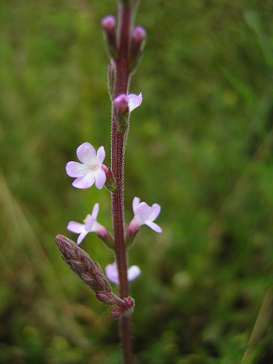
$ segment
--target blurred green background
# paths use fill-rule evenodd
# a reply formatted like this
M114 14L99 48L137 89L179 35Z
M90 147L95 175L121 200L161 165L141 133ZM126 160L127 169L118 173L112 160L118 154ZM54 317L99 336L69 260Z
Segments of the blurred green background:
M135 22L147 28L147 42L143 59L131 82L131 93L143 92L143 105L133 112L126 153L125 182L126 222L132 218L131 202L136 195L149 204L156 202L163 207L157 222L163 229L163 234L157 234L146 227L142 228L130 253L130 263L141 266L142 275L131 284L132 295L136 300L136 308L132 318L135 358L136 364L227 364L240 363L244 355L248 356L244 363L273 363L272 283L273 279L273 52L273 1L237 0L146 0L141 3ZM68 160L76 160L75 150L82 142L89 141L97 148L104 144L107 154L105 163L110 163L110 104L106 84L107 62L100 25L101 17L116 12L115 0L56 0L36 1L9 0L0 2L0 82L1 86L0 109L0 227L1 231L0 274L0 363L83 364L120 364L118 322L110 317L110 309L96 301L93 294L64 263L54 242L55 235L61 233L75 239L75 235L65 231L69 220L82 221L96 202L100 203L99 222L111 229L110 196L106 190L75 190L64 168ZM103 266L113 261L112 253L105 249L95 234L89 234L80 246ZM254 343L246 352L252 332Z

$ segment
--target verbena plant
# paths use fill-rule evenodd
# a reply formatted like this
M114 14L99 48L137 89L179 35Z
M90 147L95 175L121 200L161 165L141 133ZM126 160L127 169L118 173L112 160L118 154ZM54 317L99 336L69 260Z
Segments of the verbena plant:
M75 178L72 184L75 188L86 189L94 185L99 189L106 188L111 192L113 232L112 235L107 228L101 225L97 220L99 209L99 203L95 204L91 214L87 215L83 223L70 221L66 229L79 235L76 243L61 234L56 237L56 242L64 260L75 273L94 291L98 300L107 305L114 306L111 315L120 321L120 337L124 363L128 364L132 362L131 324L130 318L135 306L134 298L130 297L128 281L135 279L141 272L138 266L127 267L127 250L131 247L140 226L145 224L158 233L163 231L154 221L160 213L160 206L155 203L151 207L136 196L133 200L133 206L134 217L127 226L124 219L124 156L128 133L131 112L142 103L142 95L129 94L130 79L136 68L141 57L146 35L145 30L139 26L133 27L133 21L136 10L137 2L133 0L119 0L118 5L118 18L110 15L103 18L101 24L105 36L107 53L110 60L108 68L108 89L112 105L111 130L111 168L103 164L105 157L105 148L101 146L96 150L89 142L85 142L78 147L76 153L80 162L69 161L66 166L66 171L69 177ZM89 257L87 253L78 246L89 232L95 232L108 248L113 250L115 259L114 263L106 266L105 275L100 265ZM117 285L119 290L119 297L114 294L109 281Z

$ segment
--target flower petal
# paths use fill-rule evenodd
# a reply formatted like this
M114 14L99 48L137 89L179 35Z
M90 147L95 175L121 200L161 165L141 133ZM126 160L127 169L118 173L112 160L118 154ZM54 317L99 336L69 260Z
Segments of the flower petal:
M96 158L96 151L94 147L88 142L85 142L78 147L76 153L78 158L82 163L87 165L91 163L92 164Z
M159 233L162 233L162 229L155 223L150 221L146 222L145 224L151 228L153 230Z
M149 217L152 211L151 212L151 207L146 204L145 202L142 202L136 207L135 212L135 219L136 219L142 224L143 224L147 221L149 221Z
M85 230L88 232L92 232L93 230L93 228L94 222L97 220L92 217L94 216L88 215L86 219L85 220L85 225L84 223Z
M131 281L138 277L141 273L141 271L139 267L135 265L134 265L130 267L127 272L129 282L130 281Z
M73 177L82 177L86 172L86 167L80 163L71 161L66 164L66 172L68 176Z
M80 234L77 240L77 245L79 245L85 237L86 236L88 232L86 230Z
M159 205L155 203L156 204L153 204L151 208L151 212L149 217L148 220L150 221L154 221L158 216L161 210L161 209L160 205Z
M114 264L110 264L106 266L105 271L107 277L109 281L117 285L119 284L119 282L117 266L116 262L112 263Z
M75 187L81 189L85 189L90 187L94 184L95 180L94 174L93 172L89 172L83 176L76 179L72 184Z
M101 146L97 151L97 157L100 163L101 164L102 164L104 160L106 155L105 150L103 146Z
M96 221L97 217L99 210L99 205L100 204L96 203L93 208L92 212L92 216Z
M106 181L106 176L105 172L101 169L96 173L95 181L95 185L98 189L102 189Z
M85 229L84 224L79 223L74 221L70 221L67 226L67 230L68 230L74 233L79 234L86 230Z
M141 92L138 96L134 94L130 94L127 96L128 102L129 112L131 112L136 108L142 103L142 94Z
M132 208L133 206L133 211L134 213L137 206L138 206L140 202L140 198L136 197L133 199Z

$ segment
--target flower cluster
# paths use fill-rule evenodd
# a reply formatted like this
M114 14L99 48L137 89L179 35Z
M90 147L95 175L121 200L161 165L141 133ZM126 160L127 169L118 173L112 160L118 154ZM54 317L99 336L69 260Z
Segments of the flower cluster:
M76 154L80 162L71 161L67 163L66 168L67 175L75 179L72 184L75 188L86 189L94 185L99 189L109 186L114 190L114 179L111 170L103 164L106 155L103 145L97 151L90 143L86 142L77 147ZM133 241L135 236L139 230L140 226L146 225L156 232L161 233L162 229L153 221L158 217L161 207L156 203L151 206L144 202L140 202L139 198L135 197L132 204L134 216L128 226L126 233L125 241L127 248ZM114 242L112 237L108 230L102 225L97 220L100 205L96 203L93 208L92 213L87 215L83 223L72 221L68 223L67 229L72 232L78 234L77 242L78 246L89 232L95 232L110 248L114 249ZM128 95L122 94L115 98L113 103L118 122L118 130L123 133L126 128L130 113L142 103L142 94L137 95L131 94ZM105 270L107 278L113 283L119 285L117 265L115 261L113 264L108 264ZM139 267L134 265L129 268L127 273L129 282L139 276L141 272Z

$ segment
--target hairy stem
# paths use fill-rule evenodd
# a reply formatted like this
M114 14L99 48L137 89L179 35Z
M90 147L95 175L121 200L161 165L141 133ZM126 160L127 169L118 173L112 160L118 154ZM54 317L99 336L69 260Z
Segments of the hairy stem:
M111 156L111 168L116 181L116 189L112 194L112 211L116 261L117 262L119 277L119 294L121 298L129 297L129 287L127 275L127 261L126 250L124 242L124 153L125 149L126 133L118 133L114 113L112 113ZM114 89L113 99L120 94L127 94L130 79L129 64L129 47L132 13L131 6L121 5L119 10L119 32L118 36L119 42L118 58L116 61L116 75ZM122 349L124 364L132 364L132 358L131 327L130 317L122 317L120 320L120 334Z

